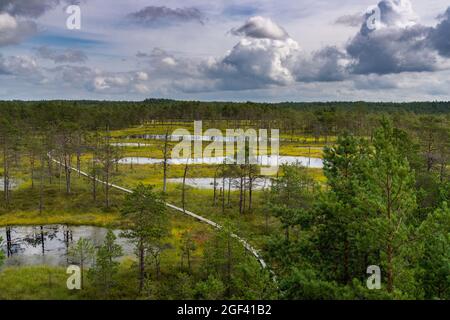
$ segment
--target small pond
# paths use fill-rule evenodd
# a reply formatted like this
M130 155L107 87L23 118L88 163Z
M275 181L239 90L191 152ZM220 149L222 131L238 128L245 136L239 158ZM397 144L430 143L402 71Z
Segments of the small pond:
M11 190L18 189L16 188L20 185L20 181L19 181L15 179L11 179L10 177L9 182L9 189ZM0 191L4 191L4 178L2 177L0 177Z
M75 243L81 238L89 239L97 247L102 245L107 233L107 229L98 227L88 226L45 225L47 226L22 226L0 227L0 237L4 239L0 245L0 249L5 253L6 258L5 265L10 266L37 265L65 266L69 263L67 255L68 248ZM116 242L122 247L124 256L130 256L134 255L133 247L129 240L120 237L121 230L113 230L117 238Z
M297 156L258 156L258 164L265 166L272 166L286 164L290 165L298 163L306 167L313 168L323 168L323 160L319 158L313 158ZM135 164L139 165L148 164L158 164L163 162L163 159L142 157L127 157L119 160L119 164ZM191 164L221 164L225 162L228 163L232 163L235 161L230 157L204 157L202 158L198 158L190 159L189 162ZM174 165L183 165L186 163L186 159L169 159L167 163Z
M214 141L223 142L236 142L241 139L241 136L220 136L198 135L168 135L167 137L169 141L182 141L180 140L189 141L199 141L210 142ZM130 139L135 139L156 140L165 140L167 135L161 134L139 134L137 135L131 135L125 138ZM267 138L267 141L274 141L277 139L271 138ZM259 138L256 140L260 141L263 139Z
M186 178L186 185L194 188L201 189L214 189L214 178ZM267 178L257 178L253 183L253 190L260 190L268 188L271 186L271 180ZM232 190L239 190L239 183L238 179L225 179L225 190L228 190L229 187L231 191ZM169 184L170 183L182 184L184 179L180 178L172 178L167 180ZM216 178L216 186L217 190L223 188L223 182L222 178Z

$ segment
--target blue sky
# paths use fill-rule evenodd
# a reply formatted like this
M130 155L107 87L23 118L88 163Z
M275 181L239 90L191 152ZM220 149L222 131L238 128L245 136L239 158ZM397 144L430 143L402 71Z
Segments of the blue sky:
M164 1L124 0L0 0L0 99L69 99L140 100L151 97L197 100L264 101L333 101L340 100L395 101L450 100L450 13L448 0L392 0L372 1L361 0L233 1L168 0ZM68 5L78 5L81 10L81 30L69 30L66 26Z

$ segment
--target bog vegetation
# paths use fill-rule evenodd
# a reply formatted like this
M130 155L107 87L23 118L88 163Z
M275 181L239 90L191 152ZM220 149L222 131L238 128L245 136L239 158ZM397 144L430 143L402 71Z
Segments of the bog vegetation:
M0 102L0 163L1 187L0 226L6 229L6 239L0 239L0 299L6 299L297 299L450 299L450 103L377 104L373 103L287 103L279 104L186 102L166 100L147 100L141 102L56 101L24 102ZM297 164L284 165L264 189L254 187L259 171L256 165L168 165L167 159L174 144L166 137L176 128L192 129L193 120L201 120L208 128L277 128L281 133L280 154L323 159L323 169L315 169ZM11 231L15 226L48 224L91 225L123 230L120 236L129 239L136 251L133 257L121 259L123 253L113 232L108 232L103 245L95 247L88 238L73 242L67 253L68 262L79 265L82 270L82 290L68 291L65 266L8 266ZM216 230L166 207L166 201L221 224L224 228ZM379 266L381 270L381 290L369 290L366 285L368 266ZM269 267L265 270L231 233L237 234L257 248ZM128 157L148 157L162 159L162 163L150 164L123 163L119 160ZM194 188L185 182L190 178L212 178L211 189ZM134 193L127 195L111 187L108 182L133 189ZM85 177L70 168L86 171L91 177ZM177 183L170 182L172 178L179 178Z

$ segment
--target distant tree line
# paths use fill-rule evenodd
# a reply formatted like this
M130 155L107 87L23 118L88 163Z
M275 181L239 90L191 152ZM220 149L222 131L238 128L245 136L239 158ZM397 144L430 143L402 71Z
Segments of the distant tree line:
M292 136L305 134L313 136L317 139L335 136L348 132L358 135L370 135L382 117L387 116L393 119L395 125L407 130L411 129L415 130L421 126L421 119L425 114L435 122L439 122L448 128L450 120L450 102L374 103L358 102L297 103L291 102L271 104L247 102L243 103L184 101L150 99L138 102L112 101L0 101L0 127L3 133L8 126L14 130L19 130L23 133L39 130L46 131L50 128L61 127L90 131L119 129L151 122L164 124L200 120L212 122L212 125L223 125L223 120L228 128L240 127L244 125L268 129L273 128L280 129L283 134Z

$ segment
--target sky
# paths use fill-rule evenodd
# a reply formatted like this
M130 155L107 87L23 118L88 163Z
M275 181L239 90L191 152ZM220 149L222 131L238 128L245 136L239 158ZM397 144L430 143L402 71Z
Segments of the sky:
M0 0L0 100L85 99L108 100L142 100L148 98L164 98L190 100L252 101L265 102L294 101L421 101L450 100L450 0L313 0L164 0ZM79 7L79 20L71 14ZM80 21L79 28L73 28L74 23Z

